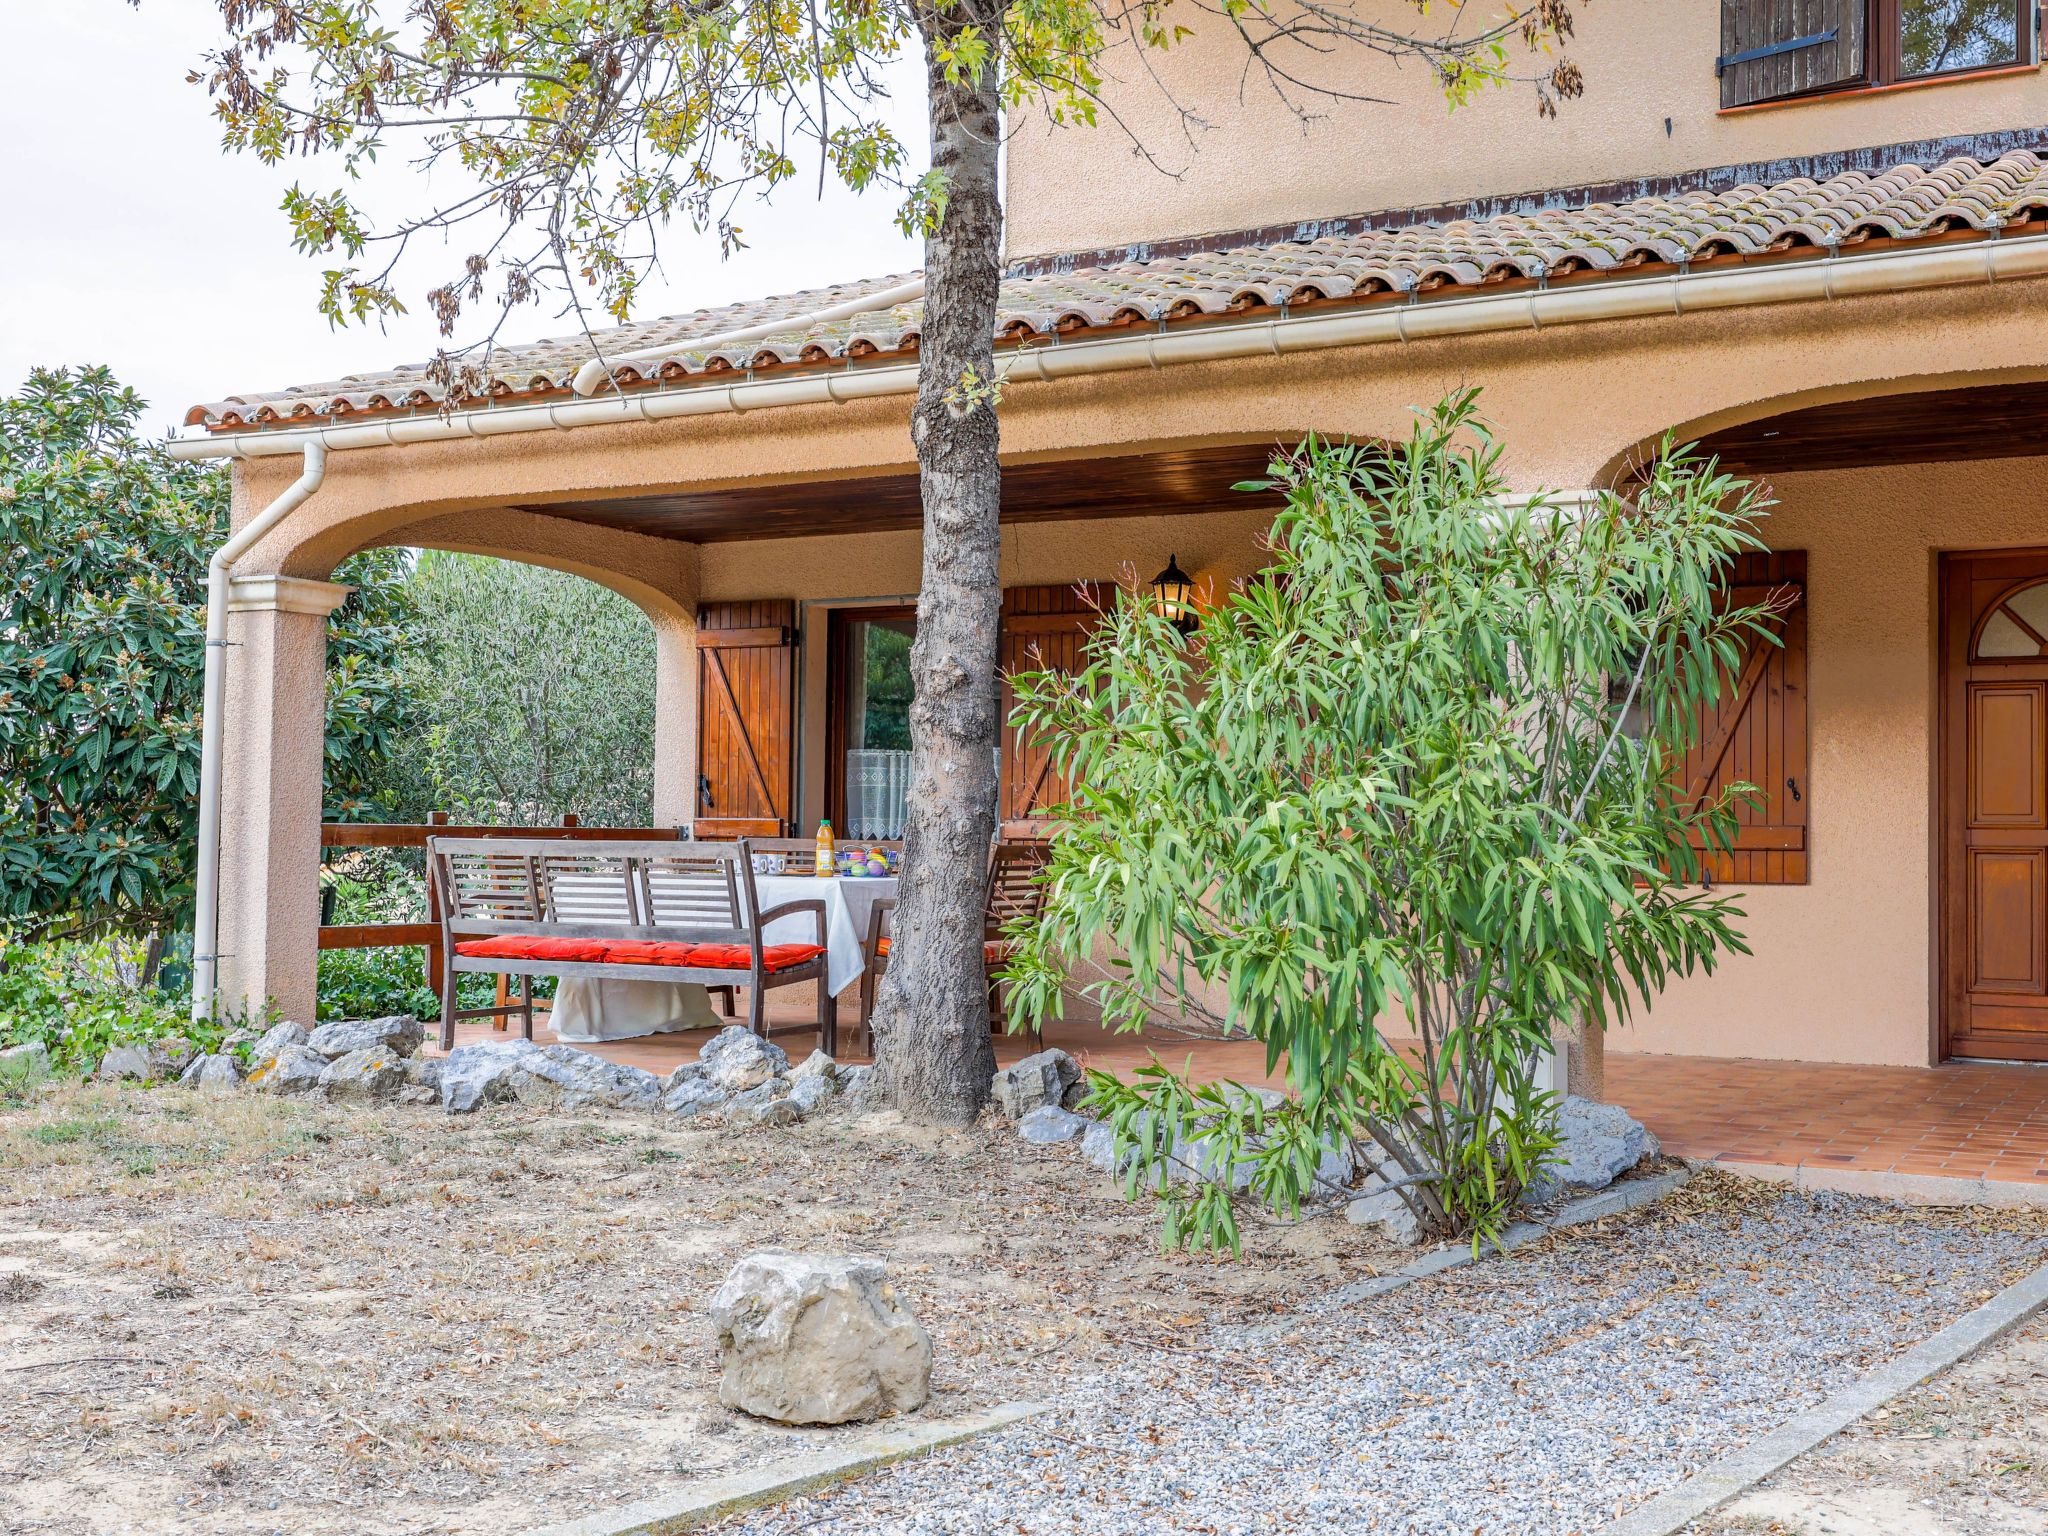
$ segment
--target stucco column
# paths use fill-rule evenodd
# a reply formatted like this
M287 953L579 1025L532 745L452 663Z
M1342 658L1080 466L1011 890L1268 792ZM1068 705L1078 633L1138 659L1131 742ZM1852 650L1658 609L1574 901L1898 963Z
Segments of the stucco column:
M693 821L697 767L698 650L696 642L695 601L688 606L686 617L653 615L656 655L654 756L652 786L652 823L658 827L680 826Z
M222 798L219 993L223 1013L256 1012L272 1002L284 1017L311 1024L315 1016L324 730L326 621L350 590L338 584L284 577L252 576L234 580L229 605Z
M1604 1101L1604 1028L1580 1017L1556 1022L1552 1032L1552 1059L1547 1071L1539 1071L1539 1082L1555 1091L1596 1101ZM1539 496L1559 517L1577 518L1598 501L1600 491L1581 489L1544 489L1519 490L1504 499L1512 505L1524 505Z

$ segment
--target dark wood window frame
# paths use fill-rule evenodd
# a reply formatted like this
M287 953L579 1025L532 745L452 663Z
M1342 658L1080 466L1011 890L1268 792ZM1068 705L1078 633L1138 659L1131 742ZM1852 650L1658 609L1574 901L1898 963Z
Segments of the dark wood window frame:
M1860 68L1828 82L1728 101L1725 89L1722 111L1741 110L1754 106L1821 99L1850 92L1867 91L1996 74L2038 65L2040 56L2041 0L2008 0L2014 19L2017 43L2015 59L1907 75L1902 58L1903 0L1860 0L1864 22L1863 57ZM1717 76L1756 60L1747 49L1716 57ZM1787 37L1771 47L1809 39L1817 46L1833 39L1834 31L1808 32L1794 26L1800 37ZM1724 16L1742 0L1723 0Z

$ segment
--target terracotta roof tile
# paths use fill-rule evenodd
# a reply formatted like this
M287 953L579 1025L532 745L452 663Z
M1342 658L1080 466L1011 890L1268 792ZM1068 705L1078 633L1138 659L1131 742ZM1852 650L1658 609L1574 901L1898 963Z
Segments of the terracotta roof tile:
M1508 281L1630 271L1650 263L1668 264L1797 248L1853 245L1868 239L1912 240L2048 217L2048 158L2021 149L1989 163L1963 157L1930 167L1902 163L1880 172L1848 171L1821 182L1803 178L1471 221L1422 225L1208 251L1005 280L1000 293L997 334L1008 341L1087 329L1226 316L1249 309L1477 287ZM606 356L656 351L617 370L626 384L680 383L704 374L821 364L877 355L913 353L919 341L921 305L912 303L707 351L691 341L810 312L901 284L899 275L634 323L599 335ZM392 410L437 408L443 395L422 364L266 393L236 396L192 407L187 423L232 430ZM564 392L591 350L581 335L499 348L491 395L508 399Z

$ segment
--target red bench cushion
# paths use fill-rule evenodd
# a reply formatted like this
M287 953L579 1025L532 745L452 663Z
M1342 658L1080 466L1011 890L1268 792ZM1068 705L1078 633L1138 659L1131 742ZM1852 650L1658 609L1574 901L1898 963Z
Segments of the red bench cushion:
M458 954L469 957L554 961L596 962L604 958L606 946L603 940L548 936L502 935L488 938L459 942L455 947Z
M984 963L992 965L999 963L1007 957L1007 945L1001 940L991 940L984 943ZM892 941L890 937L886 936L879 938L877 952L879 956L886 957L891 953Z
M751 963L751 950L743 944L709 944L667 941L581 939L557 937L506 935L457 943L455 952L466 957L670 966L696 969L747 970ZM824 953L822 945L791 943L764 946L763 967L772 973L804 964Z
M709 969L747 969L751 963L750 951L745 944L701 944L693 947L692 966ZM763 963L766 970L773 972L805 964L825 952L822 946L802 942L766 945L763 950Z

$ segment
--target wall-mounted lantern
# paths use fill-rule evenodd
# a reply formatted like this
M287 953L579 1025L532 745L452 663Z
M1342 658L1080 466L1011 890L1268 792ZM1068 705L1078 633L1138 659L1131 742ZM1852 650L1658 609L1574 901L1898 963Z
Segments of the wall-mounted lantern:
M1184 636L1190 634L1198 627L1199 618L1194 605L1194 581L1177 565L1177 556L1170 555L1168 566L1151 581L1156 611Z

